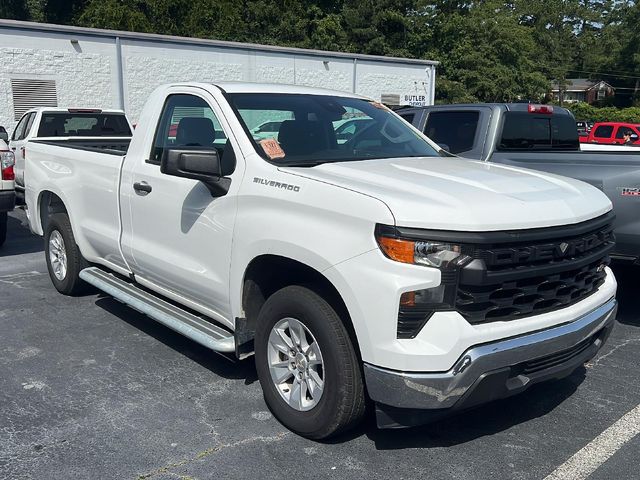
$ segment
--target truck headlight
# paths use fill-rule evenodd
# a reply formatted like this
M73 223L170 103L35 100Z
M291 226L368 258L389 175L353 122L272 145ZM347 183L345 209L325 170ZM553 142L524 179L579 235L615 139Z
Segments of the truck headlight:
M400 262L427 266L445 270L458 268L458 266L467 262L471 258L462 252L462 246L457 244L432 241L406 239L388 235L379 230L376 233L376 239L383 253L390 259Z
M384 255L393 260L404 263L419 265L435 268L441 270L441 278L440 285L426 289L404 292L399 299L397 327L397 339L410 339L415 337L425 325L434 312L441 311L454 310L457 292L458 274L458 269L471 260L470 256L464 253L465 247L455 243L422 239L404 238L398 234L395 228L390 226L378 225L375 233L377 242Z

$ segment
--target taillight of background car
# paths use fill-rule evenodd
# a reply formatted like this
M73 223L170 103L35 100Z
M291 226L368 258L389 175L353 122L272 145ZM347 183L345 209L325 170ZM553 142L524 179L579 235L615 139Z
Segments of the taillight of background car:
M13 152L9 151L0 151L0 171L2 180L15 180L14 164L15 166L15 157Z

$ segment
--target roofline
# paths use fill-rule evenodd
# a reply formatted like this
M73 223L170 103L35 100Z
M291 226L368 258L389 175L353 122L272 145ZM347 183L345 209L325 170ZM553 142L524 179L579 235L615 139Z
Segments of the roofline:
M162 43L169 42L188 45L209 46L233 49L240 49L278 53L285 53L321 57L328 57L380 62L411 64L429 66L437 66L441 62L429 60L340 52L336 52L292 47L286 47L227 41L144 33L102 29L32 22L3 19L0 19L0 28L19 29L32 31L73 34L107 38L114 38L137 40Z

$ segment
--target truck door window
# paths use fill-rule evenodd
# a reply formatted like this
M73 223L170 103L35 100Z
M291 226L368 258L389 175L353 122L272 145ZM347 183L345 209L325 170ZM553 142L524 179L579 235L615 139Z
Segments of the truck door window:
M448 112L433 112L429 114L424 132L430 139L439 144L446 144L449 148L449 152L456 154L462 153L473 149L480 114L476 111L452 111Z
M627 132L629 132L632 134L638 134L638 132L633 129L630 125L621 125L620 127L619 125L616 135L615 139L622 139Z
M412 124L415 117L415 113L406 113L404 114L399 114L399 116L409 123Z
M36 115L35 113L31 113L28 119L24 130L22 134L22 138L26 138L31 130L33 123L35 119Z
M227 138L214 112L205 100L197 96L185 94L175 94L168 97L165 103L155 135L152 151L148 163L159 164L165 149L178 146L191 147L197 147L201 149L216 149L221 157L227 142Z
M25 114L21 119L15 129L12 136L12 140L21 140L23 137L24 139L23 134L25 130L26 125L32 114L30 112L29 114Z
M602 126L597 127L594 133L594 137L603 138L610 138L613 132L613 126L606 125L602 125Z

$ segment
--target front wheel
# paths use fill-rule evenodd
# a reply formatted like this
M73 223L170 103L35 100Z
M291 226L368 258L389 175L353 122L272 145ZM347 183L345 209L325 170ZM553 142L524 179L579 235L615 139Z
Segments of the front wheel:
M267 299L259 314L255 340L255 358L257 371L267 405L282 424L300 435L313 439L324 439L353 427L363 416L365 409L365 396L359 361L346 328L335 310L320 296L308 288L297 286L289 286L280 290Z
M46 262L50 278L56 289L61 293L67 295L76 295L82 293L88 285L80 279L79 275L81 270L87 267L87 262L82 256L74 238L73 233L68 216L63 213L52 214L48 220L44 237Z

